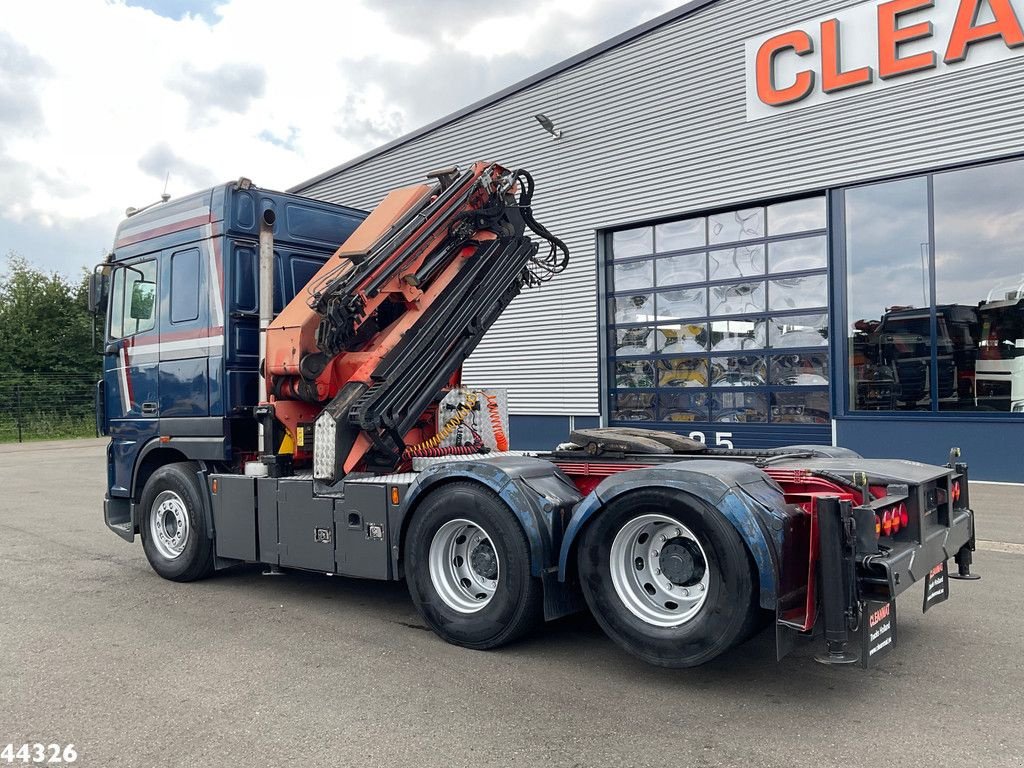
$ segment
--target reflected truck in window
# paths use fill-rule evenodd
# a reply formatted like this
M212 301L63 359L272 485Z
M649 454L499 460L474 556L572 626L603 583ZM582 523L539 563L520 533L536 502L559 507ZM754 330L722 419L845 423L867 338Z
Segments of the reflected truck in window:
M992 290L983 304L979 307L980 329L976 367L976 396L979 407L986 405L1000 411L1024 412L1024 281L1008 290L998 287ZM1000 295L1005 298L992 300Z

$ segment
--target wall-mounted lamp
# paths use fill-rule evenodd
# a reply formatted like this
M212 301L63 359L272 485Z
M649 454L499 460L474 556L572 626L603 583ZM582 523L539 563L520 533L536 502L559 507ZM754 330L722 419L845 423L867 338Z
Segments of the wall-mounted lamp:
M544 130L548 132L555 140L560 139L562 135L562 130L556 129L552 121L545 114L538 114L534 116Z

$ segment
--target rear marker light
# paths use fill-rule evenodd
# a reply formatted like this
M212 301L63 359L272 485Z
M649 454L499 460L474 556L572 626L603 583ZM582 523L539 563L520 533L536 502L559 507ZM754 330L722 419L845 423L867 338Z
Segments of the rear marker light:
M881 534L882 526L882 522L880 517L877 513L875 516L875 531L877 537Z
M951 495L954 502L958 502L960 498L961 494L961 487L959 481L955 481L952 487L952 491Z
M882 531L885 536L891 535L892 531L892 515L891 510L887 510L883 513L882 522Z
M899 507L895 507L890 510L891 514L892 528L892 532L893 534L897 533L900 529L901 525L901 519L898 508Z
M909 513L905 503L901 503L898 508L899 512L901 527L906 528L909 524Z

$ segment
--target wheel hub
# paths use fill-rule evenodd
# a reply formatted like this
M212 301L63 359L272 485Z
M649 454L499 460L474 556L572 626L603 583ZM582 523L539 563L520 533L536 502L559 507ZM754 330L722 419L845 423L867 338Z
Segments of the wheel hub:
M190 532L190 526L187 508L183 499L174 491L166 490L159 493L152 503L149 518L149 531L153 544L160 555L169 560L173 560L181 556L187 545Z
M470 556L470 561L472 568L476 573L480 577L487 580L496 580L498 573L498 563L497 558L490 541L485 539L479 542L474 548Z
M433 536L428 553L428 561L431 583L442 601L457 612L465 614L476 613L488 605L496 592L501 571L501 564L490 535L475 522L464 519L456 519L444 523Z
M706 565L699 547L695 541L683 538L675 538L668 542L662 547L659 560L659 564L662 572L671 583L677 586L689 587L698 584L701 580L706 570Z

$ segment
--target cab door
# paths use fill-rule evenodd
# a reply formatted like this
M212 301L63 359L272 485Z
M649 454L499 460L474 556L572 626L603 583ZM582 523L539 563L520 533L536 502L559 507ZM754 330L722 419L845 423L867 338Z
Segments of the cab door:
M159 259L153 256L118 265L112 273L104 361L104 408L110 437L109 486L113 495L128 496L135 459L141 446L158 435L159 399L158 369L159 349Z

